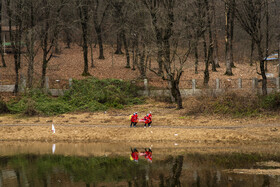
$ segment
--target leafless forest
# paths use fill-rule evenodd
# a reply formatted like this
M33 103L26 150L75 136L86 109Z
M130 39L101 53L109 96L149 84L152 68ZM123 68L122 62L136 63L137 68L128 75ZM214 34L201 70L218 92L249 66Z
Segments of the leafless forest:
M74 44L80 46L83 52L83 76L90 76L89 68L94 68L92 54L93 48L97 47L99 59L111 58L105 55L104 48L110 46L115 49L115 54L125 54L127 62L125 68L138 69L144 79L149 70L170 84L171 92L179 108L183 106L179 88L179 83L187 61L192 59L195 66L194 70L197 74L198 65L204 67L204 85L207 86L209 82L209 71L217 71L221 63L226 63L225 75L232 76L232 70L235 66L235 58L246 58L251 65L257 62L259 71L257 73L261 75L262 91L263 95L267 95L266 57L280 48L280 0L2 0L0 10L1 35L0 39L1 55L1 69L9 65L5 62L4 53L8 48L13 55L14 69L16 75L15 86L15 93L18 93L19 77L19 71L21 67L21 56L24 55L28 62L27 87L31 89L34 85L34 59L41 54L41 87L44 87L48 64L55 54L59 54L66 45L69 49ZM155 59L157 66L151 65L151 59ZM204 64L198 64L198 58L203 59Z

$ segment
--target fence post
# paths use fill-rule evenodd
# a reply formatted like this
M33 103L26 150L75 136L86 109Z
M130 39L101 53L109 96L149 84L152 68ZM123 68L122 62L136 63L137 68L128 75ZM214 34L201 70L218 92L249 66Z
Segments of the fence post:
M146 96L150 95L148 93L148 80L146 79L144 79L144 95Z
M193 95L195 93L196 87L196 79L192 79L192 87Z
M238 88L241 89L242 89L242 79L240 77L238 80Z
M280 77L277 77L276 80L276 85L277 91L280 91ZM280 67L279 66L279 68L280 68Z
M220 88L220 79L216 79L216 90L219 90Z
M256 89L258 93L258 79L257 78L253 78L252 81L252 87L253 91L256 91Z
M72 86L73 81L71 77L69 80L69 88L73 87Z
M26 79L24 75L22 74L20 74L20 84L19 91L22 92L23 92L26 87Z

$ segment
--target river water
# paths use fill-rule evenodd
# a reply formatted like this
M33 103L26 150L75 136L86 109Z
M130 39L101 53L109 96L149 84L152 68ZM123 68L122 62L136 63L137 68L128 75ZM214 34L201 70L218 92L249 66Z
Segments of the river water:
M257 163L270 161L280 162L280 155L275 154L243 153L233 151L215 154L205 148L203 153L189 152L189 149L183 146L178 149L176 143L171 146L164 146L159 144L143 143L138 143L131 145L124 143L53 143L9 142L2 142L0 146L0 186L89 186L196 186L236 186L240 187L245 186L280 186L280 177L277 173L264 174L260 172L249 174L245 172L231 172L235 169L254 169L255 171L270 170L277 170L278 166L261 166ZM139 160L136 162L130 159L131 148L136 148L140 153L145 151L145 148L151 148L152 152L152 162L147 160L144 155L139 155Z

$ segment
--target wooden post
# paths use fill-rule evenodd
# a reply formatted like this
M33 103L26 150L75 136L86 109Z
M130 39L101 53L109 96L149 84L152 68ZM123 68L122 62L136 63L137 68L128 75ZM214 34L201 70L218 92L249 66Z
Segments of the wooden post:
M193 96L195 94L196 86L196 79L192 79L192 90Z
M195 91L196 89L196 79L192 79L192 90Z
M148 80L146 79L144 79L144 95L146 96L150 95L148 93Z
M216 79L216 90L219 90L220 88L220 79Z
M258 91L258 79L257 78L253 78L252 81L252 88L254 93L257 89L257 93Z
M241 89L242 89L242 79L240 77L238 80L238 88Z
M26 87L26 79L24 75L20 74L20 84L19 91L22 92L23 92Z

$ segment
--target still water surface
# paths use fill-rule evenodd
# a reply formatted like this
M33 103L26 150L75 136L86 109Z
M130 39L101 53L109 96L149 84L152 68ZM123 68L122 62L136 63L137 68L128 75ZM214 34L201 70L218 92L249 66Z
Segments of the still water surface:
M280 156L274 155L265 155L256 153L244 154L237 153L203 154L185 152L177 154L172 148L160 149L155 146L151 147L153 155L152 162L148 161L145 156L139 155L139 160L137 163L130 160L131 146L124 144L77 144L23 143L11 144L0 144L0 186L81 186L198 186L215 186L219 187L230 186L280 186L280 176L276 175L271 175L236 173L228 172L234 169L258 169L257 162L264 161L271 161L280 162ZM139 152L144 152L145 147L140 144L137 148ZM279 169L274 166L259 169Z

